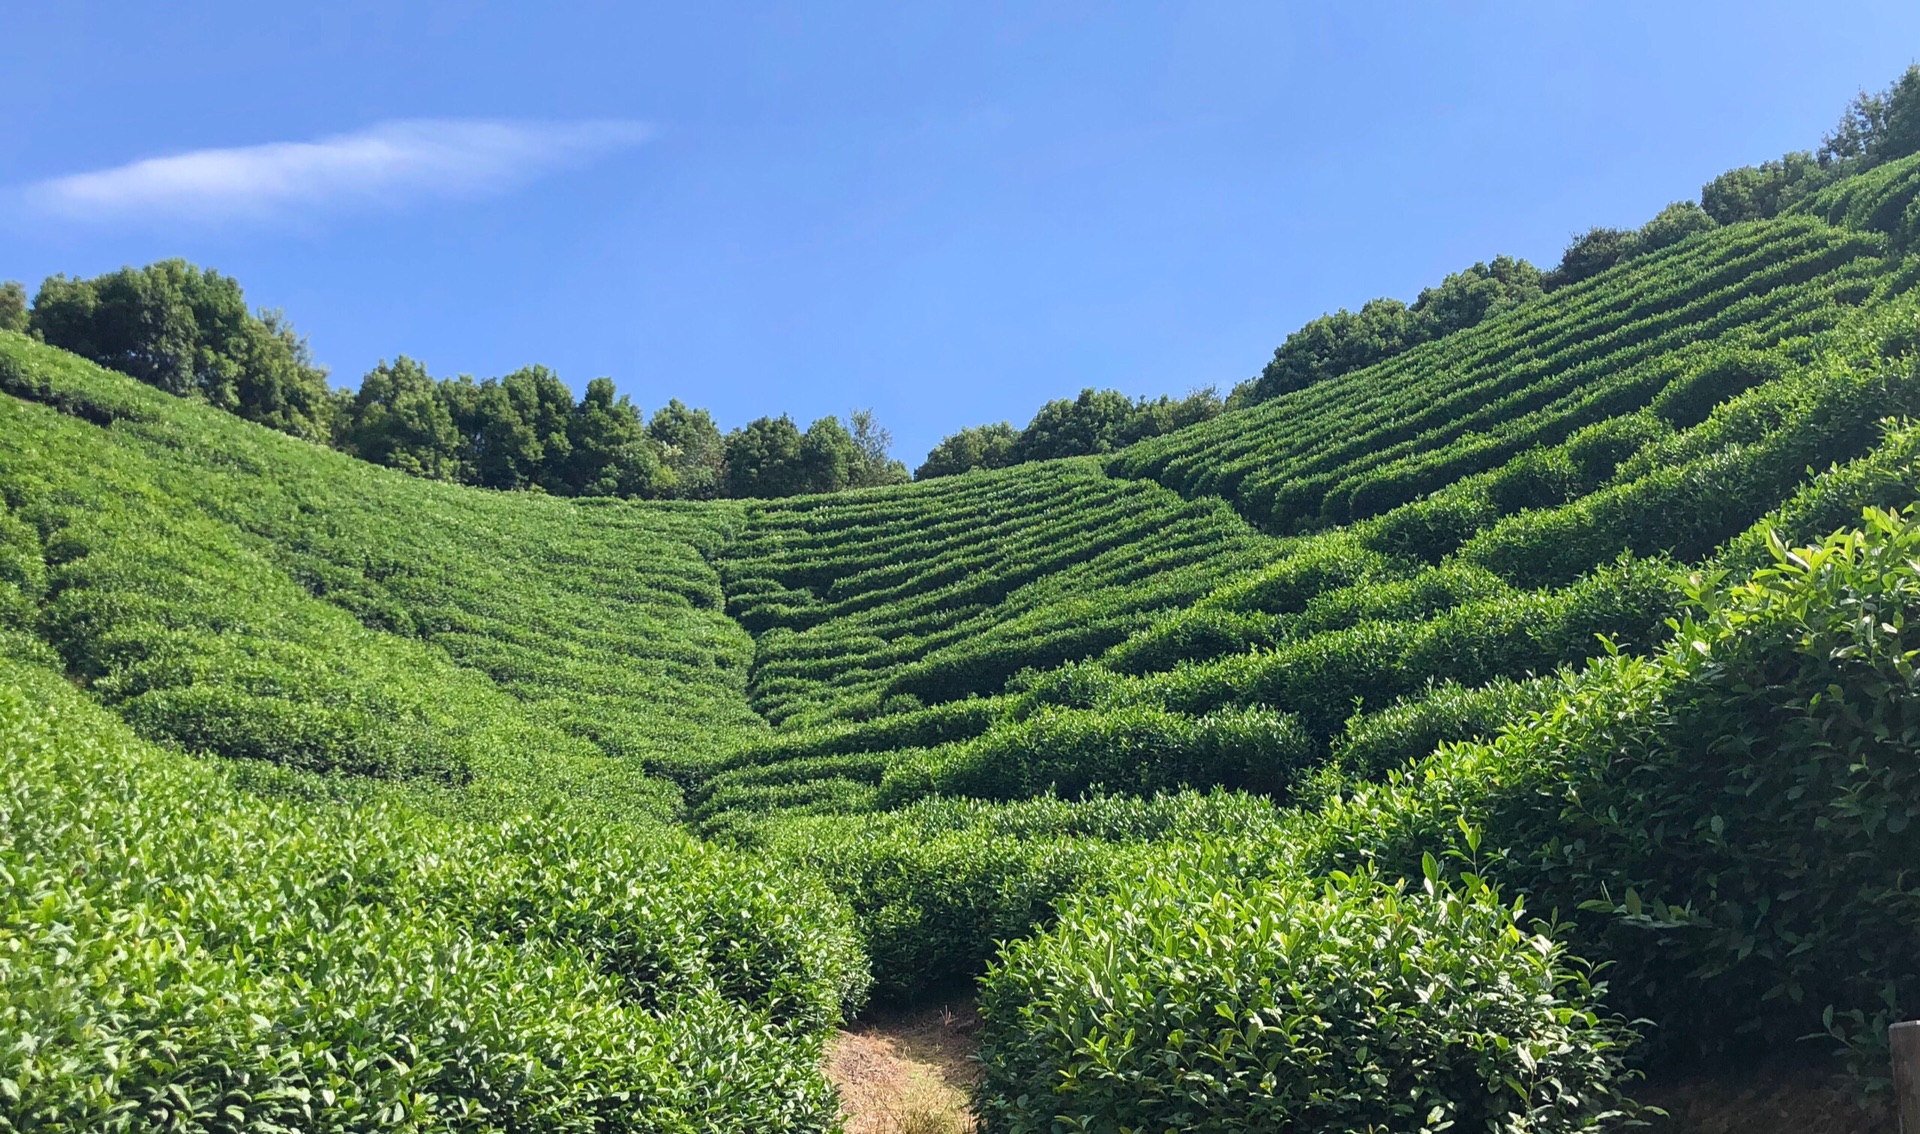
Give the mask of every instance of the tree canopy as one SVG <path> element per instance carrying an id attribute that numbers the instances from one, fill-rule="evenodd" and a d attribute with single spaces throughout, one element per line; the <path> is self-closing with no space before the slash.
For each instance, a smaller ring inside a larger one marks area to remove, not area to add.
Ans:
<path id="1" fill-rule="evenodd" d="M 613 381 L 606 377 L 592 378 L 578 406 L 573 408 L 568 421 L 569 458 L 560 484 L 568 495 L 587 496 L 651 497 L 666 494 L 672 480 L 659 446 L 650 439 L 638 410 L 625 395 L 617 395 Z"/>
<path id="2" fill-rule="evenodd" d="M 1920 64 L 1910 67 L 1884 91 L 1875 93 L 1861 92 L 1847 109 L 1840 122 L 1824 139 L 1817 158 L 1823 165 L 1838 162 L 1880 164 L 1920 151 Z"/>
<path id="3" fill-rule="evenodd" d="M 663 466 L 668 495 L 690 499 L 709 499 L 722 495 L 726 485 L 725 439 L 706 409 L 691 409 L 676 398 L 654 413 L 647 427 L 647 436 L 657 447 Z"/>
<path id="4" fill-rule="evenodd" d="M 31 331 L 45 341 L 175 394 L 196 396 L 244 418 L 310 440 L 324 441 L 330 436 L 334 405 L 325 370 L 313 364 L 305 343 L 277 311 L 251 312 L 235 280 L 176 259 L 82 280 L 56 275 L 42 283 L 27 321 Z M 0 299 L 0 312 L 14 306 Z"/>
<path id="5" fill-rule="evenodd" d="M 246 418 L 416 475 L 503 489 L 531 489 L 559 494 L 652 497 L 782 496 L 890 484 L 908 479 L 905 466 L 890 457 L 891 438 L 867 409 L 814 421 L 803 433 L 788 415 L 764 416 L 724 435 L 709 413 L 673 398 L 649 420 L 605 378 L 594 378 L 577 404 L 560 378 L 539 365 L 477 382 L 470 378 L 432 379 L 421 364 L 403 355 L 368 372 L 358 392 L 333 394 L 301 339 L 278 311 L 250 311 L 235 280 L 176 259 L 86 279 L 48 278 L 29 307 L 21 284 L 0 282 L 0 330 L 23 331 L 178 395 L 198 397 Z M 1044 404 L 1022 430 L 1005 421 L 960 430 L 936 444 L 912 478 L 926 479 L 1050 458 L 1098 455 L 1369 366 L 1717 226 L 1773 218 L 1840 177 L 1920 151 L 1920 66 L 1910 67 L 1883 91 L 1859 94 L 1819 148 L 1726 172 L 1704 186 L 1698 202 L 1675 201 L 1638 229 L 1600 226 L 1575 235 L 1551 272 L 1506 255 L 1473 265 L 1420 292 L 1411 305 L 1386 296 L 1318 317 L 1286 337 L 1258 376 L 1236 387 L 1224 403 L 1211 387 L 1183 398 L 1138 398 L 1092 387 Z"/>
<path id="6" fill-rule="evenodd" d="M 782 497 L 907 480 L 904 466 L 887 455 L 892 439 L 867 410 L 854 411 L 846 424 L 836 417 L 821 418 L 802 434 L 788 416 L 763 417 L 724 437 L 708 412 L 672 399 L 649 419 L 605 377 L 592 379 L 578 403 L 556 374 L 534 365 L 496 379 L 431 378 L 420 362 L 402 355 L 369 371 L 356 394 L 342 398 L 336 445 L 355 456 L 419 476 L 499 489 L 529 489 L 557 495 L 708 499 L 720 496 Z"/>
<path id="7" fill-rule="evenodd" d="M 1423 290 L 1411 308 L 1397 299 L 1379 298 L 1366 302 L 1357 313 L 1344 309 L 1317 318 L 1289 336 L 1257 378 L 1236 392 L 1235 404 L 1252 404 L 1357 370 L 1459 329 L 1464 328 L 1543 293 L 1543 275 L 1525 260 L 1501 256 L 1448 276 L 1437 286 Z"/>
<path id="8" fill-rule="evenodd" d="M 430 479 L 464 481 L 471 477 L 469 447 L 453 417 L 453 402 L 417 361 L 401 354 L 390 364 L 384 361 L 365 375 L 358 391 L 345 404 L 339 420 L 338 447 L 362 459 Z"/>
<path id="9" fill-rule="evenodd" d="M 892 434 L 882 427 L 871 409 L 851 411 L 848 420 L 852 439 L 858 454 L 858 462 L 853 473 L 851 487 L 863 487 L 904 483 L 910 479 L 904 463 L 891 458 Z"/>
<path id="10" fill-rule="evenodd" d="M 1787 153 L 1782 158 L 1725 172 L 1704 186 L 1701 193 L 1701 208 L 1719 224 L 1732 224 L 1773 218 L 1828 182 L 1829 174 L 1810 152 Z"/>
<path id="11" fill-rule="evenodd" d="M 727 495 L 738 497 L 783 497 L 803 492 L 807 475 L 802 467 L 801 444 L 803 435 L 790 417 L 784 414 L 777 418 L 761 417 L 728 435 L 725 448 Z"/>
<path id="12" fill-rule="evenodd" d="M 423 363 L 402 353 L 369 369 L 356 391 L 334 391 L 280 311 L 250 311 L 235 280 L 177 259 L 84 279 L 56 275 L 45 280 L 29 306 L 24 285 L 0 281 L 0 330 L 22 332 L 177 395 L 202 399 L 239 416 L 418 477 L 506 490 L 533 490 L 557 495 L 704 499 L 730 495 L 780 496 L 904 482 L 907 469 L 889 455 L 892 439 L 870 410 L 819 419 L 802 435 L 789 417 L 762 418 L 725 436 L 708 413 L 672 398 L 649 419 L 606 377 L 593 378 L 578 401 L 557 374 L 535 364 L 497 378 L 433 377 Z"/>
<path id="13" fill-rule="evenodd" d="M 1037 460 L 1108 453 L 1135 442 L 1216 416 L 1224 406 L 1216 390 L 1211 387 L 1190 393 L 1186 398 L 1132 398 L 1116 390 L 1099 390 L 1088 387 L 1073 399 L 1058 399 L 1046 402 L 1022 431 L 1005 422 L 964 429 L 937 444 L 914 475 L 921 480 Z"/>
<path id="14" fill-rule="evenodd" d="M 1426 290 L 1411 307 L 1391 298 L 1373 299 L 1354 312 L 1344 309 L 1319 317 L 1288 336 L 1258 377 L 1236 388 L 1229 407 L 1249 405 L 1357 370 L 1479 321 L 1547 290 L 1579 282 L 1631 258 L 1664 248 L 1715 226 L 1773 218 L 1841 176 L 1920 151 L 1920 66 L 1911 66 L 1883 92 L 1859 94 L 1817 152 L 1793 152 L 1775 160 L 1728 171 L 1704 186 L 1699 202 L 1674 202 L 1639 229 L 1596 227 L 1574 236 L 1557 267 L 1544 275 L 1524 261 L 1502 257 L 1448 277 L 1439 287 Z"/>
<path id="15" fill-rule="evenodd" d="M 956 475 L 972 471 L 1004 467 L 1014 463 L 1012 454 L 1019 432 L 1008 421 L 961 429 L 937 443 L 913 475 L 919 480 Z"/>
<path id="16" fill-rule="evenodd" d="M 851 413 L 851 428 L 834 416 L 818 419 L 802 434 L 789 416 L 763 417 L 726 436 L 725 465 L 729 496 L 781 497 L 809 493 L 827 493 L 906 480 L 905 466 L 889 457 L 890 435 L 879 426 L 870 409 Z"/>
<path id="17" fill-rule="evenodd" d="M 1702 189 L 1700 208 L 1721 225 L 1773 218 L 1839 178 L 1920 151 L 1920 66 L 1911 66 L 1886 89 L 1877 93 L 1860 92 L 1816 152 L 1794 151 L 1778 159 L 1725 172 Z"/>
<path id="18" fill-rule="evenodd" d="M 23 285 L 15 281 L 0 282 L 0 330 L 25 333 L 30 327 L 26 293 Z"/>

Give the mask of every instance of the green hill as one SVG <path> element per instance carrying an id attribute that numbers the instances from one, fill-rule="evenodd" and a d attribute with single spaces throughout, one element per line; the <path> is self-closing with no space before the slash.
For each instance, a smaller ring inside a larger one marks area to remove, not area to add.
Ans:
<path id="1" fill-rule="evenodd" d="M 1373 517 L 1472 474 L 1492 469 L 1533 446 L 1557 444 L 1581 427 L 1645 407 L 1710 346 L 1768 348 L 1830 327 L 1842 309 L 1861 300 L 1879 271 L 1876 241 L 1862 234 L 1790 217 L 1713 231 L 1519 307 L 1396 358 L 1135 447 L 1112 462 L 1116 474 L 1155 480 L 1188 495 L 1228 495 L 1249 518 L 1280 534 L 1307 531 Z M 1691 408 L 1702 413 L 1717 399 L 1703 390 Z"/>
<path id="2" fill-rule="evenodd" d="M 824 1038 L 862 1005 L 979 988 L 986 1130 L 1597 1129 L 1631 1114 L 1636 1067 L 1707 1066 L 1821 1036 L 1870 1078 L 1890 1020 L 1920 1013 L 1920 704 L 1908 626 L 1920 620 L 1920 526 L 1899 511 L 1920 496 L 1918 157 L 1839 176 L 1780 215 L 1705 229 L 1377 362 L 1113 453 L 786 500 L 648 502 L 486 491 L 411 478 L 157 390 L 16 333 L 0 331 L 0 873 L 0 1116 L 13 1128 L 820 1130 L 836 1121 L 819 1062 Z"/>

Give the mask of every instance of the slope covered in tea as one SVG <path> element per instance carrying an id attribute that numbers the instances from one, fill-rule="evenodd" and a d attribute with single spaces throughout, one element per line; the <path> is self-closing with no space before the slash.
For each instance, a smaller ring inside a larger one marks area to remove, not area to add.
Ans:
<path id="1" fill-rule="evenodd" d="M 1532 298 L 1360 366 L 1117 452 L 778 501 L 565 499 L 420 481 L 162 392 L 16 333 L 0 332 L 0 1122 L 31 1129 L 832 1130 L 840 1119 L 822 1063 L 830 1033 L 866 1003 L 978 995 L 981 1075 L 973 1103 L 983 1130 L 1601 1130 L 1632 1120 L 1637 1067 L 1711 1068 L 1821 1036 L 1860 1078 L 1884 1065 L 1887 1022 L 1920 1012 L 1920 669 L 1920 526 L 1920 260 L 1911 258 L 1920 157 L 1828 168 L 1796 203 L 1590 264 Z"/>

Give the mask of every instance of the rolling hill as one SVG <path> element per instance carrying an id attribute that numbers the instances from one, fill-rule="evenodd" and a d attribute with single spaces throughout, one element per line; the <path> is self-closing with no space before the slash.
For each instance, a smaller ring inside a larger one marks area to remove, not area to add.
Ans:
<path id="1" fill-rule="evenodd" d="M 821 1130 L 837 1122 L 819 1057 L 832 1030 L 864 1005 L 977 989 L 984 1027 L 977 1109 L 985 1130 L 1592 1130 L 1632 1117 L 1636 1071 L 1778 1052 L 1818 1033 L 1863 1081 L 1883 1067 L 1886 1022 L 1920 1012 L 1920 679 L 1906 635 L 1920 612 L 1920 377 L 1920 156 L 1842 176 L 1776 216 L 1711 227 L 1370 365 L 1118 451 L 905 484 L 775 500 L 560 499 L 421 481 L 157 390 L 17 333 L 0 331 L 0 872 L 0 1116 L 17 1129 Z"/>

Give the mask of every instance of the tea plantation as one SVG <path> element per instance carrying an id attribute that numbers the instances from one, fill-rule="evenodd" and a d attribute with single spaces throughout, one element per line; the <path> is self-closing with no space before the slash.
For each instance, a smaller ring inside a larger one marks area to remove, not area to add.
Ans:
<path id="1" fill-rule="evenodd" d="M 1639 1075 L 1806 1049 L 1866 1092 L 1884 1075 L 1887 1023 L 1920 1014 L 1920 641 L 1920 257 L 1920 156 L 1840 175 L 1773 215 L 1708 226 L 1394 355 L 1115 452 L 819 496 L 679 502 L 558 498 L 421 481 L 158 390 L 12 331 L 0 336 L 0 1129 L 829 1131 L 840 1124 L 820 1056 L 833 1031 L 863 1009 L 972 992 L 983 1017 L 976 1110 L 984 1131 L 1586 1131 L 1637 1123 Z"/>

